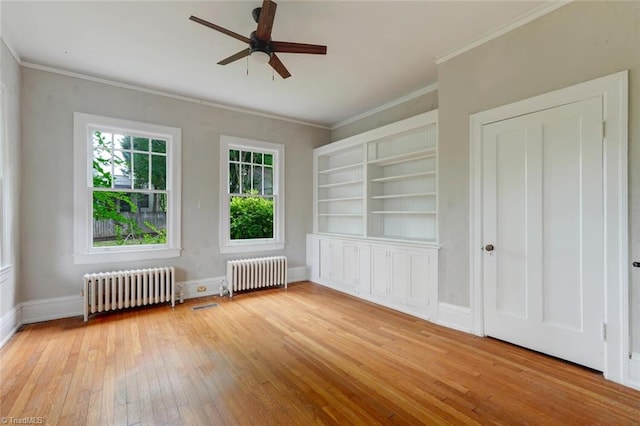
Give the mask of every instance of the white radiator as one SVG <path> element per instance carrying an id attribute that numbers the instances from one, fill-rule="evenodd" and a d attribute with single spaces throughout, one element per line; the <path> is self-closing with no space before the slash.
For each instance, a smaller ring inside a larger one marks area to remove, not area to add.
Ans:
<path id="1" fill-rule="evenodd" d="M 171 306 L 175 308 L 175 272 L 173 267 L 156 268 L 125 271 L 94 273 L 84 275 L 84 322 L 88 321 L 88 315 L 92 313 L 115 310 L 158 303 L 171 302 Z"/>
<path id="2" fill-rule="evenodd" d="M 287 258 L 284 256 L 243 259 L 233 260 L 227 262 L 227 279 L 229 296 L 233 296 L 233 292 L 276 286 L 282 286 L 287 287 Z"/>

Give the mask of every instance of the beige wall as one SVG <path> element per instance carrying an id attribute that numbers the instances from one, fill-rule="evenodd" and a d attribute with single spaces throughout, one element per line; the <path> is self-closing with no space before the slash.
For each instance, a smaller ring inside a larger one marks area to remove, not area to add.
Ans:
<path id="1" fill-rule="evenodd" d="M 328 130 L 227 110 L 121 88 L 22 67 L 22 173 L 21 234 L 23 257 L 22 271 L 23 301 L 79 294 L 83 274 L 87 272 L 169 264 L 178 267 L 178 281 L 218 277 L 225 275 L 225 260 L 231 256 L 220 256 L 218 246 L 219 136 L 223 134 L 285 144 L 286 246 L 284 251 L 267 253 L 288 255 L 290 267 L 305 266 L 305 234 L 312 231 L 312 149 L 327 142 L 330 136 Z M 182 256 L 175 259 L 117 264 L 73 265 L 73 114 L 77 111 L 182 128 Z"/>
<path id="2" fill-rule="evenodd" d="M 18 285 L 19 279 L 20 247 L 18 238 L 19 224 L 18 202 L 19 198 L 20 144 L 20 119 L 19 115 L 20 103 L 20 70 L 17 63 L 0 38 L 0 80 L 4 88 L 3 90 L 6 110 L 5 114 L 7 127 L 4 135 L 7 139 L 7 149 L 5 153 L 8 158 L 8 168 L 2 172 L 9 181 L 9 191 L 5 196 L 9 203 L 9 215 L 8 220 L 11 231 L 10 238 L 12 268 L 9 272 L 5 282 L 0 283 L 0 319 L 4 319 L 5 314 L 9 313 L 19 302 L 19 289 Z M 6 333 L 17 324 L 1 324 L 9 330 L 0 330 L 0 341 L 5 337 Z"/>
<path id="3" fill-rule="evenodd" d="M 348 124 L 333 129 L 331 133 L 331 141 L 336 141 L 401 120 L 426 112 L 433 110 L 438 108 L 438 94 L 436 90 L 412 99 L 408 101 L 395 106 L 373 114 Z"/>
<path id="4" fill-rule="evenodd" d="M 440 185 L 439 190 L 440 216 L 440 296 L 442 301 L 469 307 L 469 236 L 468 232 L 469 192 L 469 115 L 495 107 L 627 69 L 630 69 L 629 100 L 629 205 L 631 258 L 640 261 L 640 2 L 586 2 L 576 1 L 525 26 L 439 65 L 439 104 L 440 130 L 439 137 Z M 630 271 L 632 291 L 631 299 L 633 347 L 636 352 L 640 352 L 640 270 Z"/>

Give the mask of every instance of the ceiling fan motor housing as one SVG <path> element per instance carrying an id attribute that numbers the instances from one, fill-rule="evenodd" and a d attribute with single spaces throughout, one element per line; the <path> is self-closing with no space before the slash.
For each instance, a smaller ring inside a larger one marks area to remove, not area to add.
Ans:
<path id="1" fill-rule="evenodd" d="M 250 44 L 250 51 L 253 55 L 254 52 L 261 52 L 267 54 L 270 58 L 272 54 L 271 48 L 270 50 L 269 42 L 261 40 L 257 37 L 255 30 L 250 36 L 251 43 Z"/>
<path id="2" fill-rule="evenodd" d="M 255 22 L 258 23 L 259 21 L 260 14 L 262 9 L 261 7 L 258 7 L 252 10 L 252 16 Z"/>

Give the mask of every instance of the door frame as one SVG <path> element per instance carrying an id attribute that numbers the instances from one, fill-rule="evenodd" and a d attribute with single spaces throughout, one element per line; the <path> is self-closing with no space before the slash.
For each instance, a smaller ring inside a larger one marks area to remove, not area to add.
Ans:
<path id="1" fill-rule="evenodd" d="M 470 241 L 470 294 L 471 332 L 484 337 L 483 257 L 482 212 L 482 171 L 483 127 L 488 124 L 580 101 L 591 97 L 602 96 L 604 121 L 604 171 L 605 265 L 605 293 L 603 299 L 606 328 L 604 378 L 623 384 L 629 384 L 629 278 L 628 243 L 628 70 L 474 114 L 470 115 L 470 215 L 469 219 Z"/>

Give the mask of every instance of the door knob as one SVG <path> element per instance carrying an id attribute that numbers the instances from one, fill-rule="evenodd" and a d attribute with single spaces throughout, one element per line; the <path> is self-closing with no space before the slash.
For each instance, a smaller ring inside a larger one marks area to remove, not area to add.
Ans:
<path id="1" fill-rule="evenodd" d="M 634 262 L 631 264 L 635 267 L 640 268 L 640 262 Z"/>
<path id="2" fill-rule="evenodd" d="M 484 247 L 484 250 L 488 252 L 492 252 L 494 250 L 494 246 L 491 244 L 489 244 Z"/>

